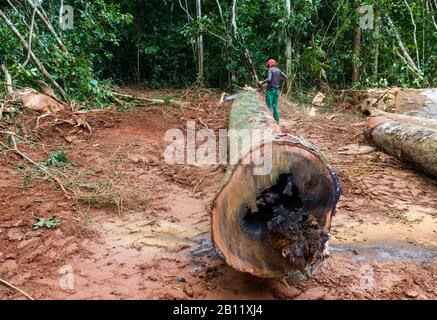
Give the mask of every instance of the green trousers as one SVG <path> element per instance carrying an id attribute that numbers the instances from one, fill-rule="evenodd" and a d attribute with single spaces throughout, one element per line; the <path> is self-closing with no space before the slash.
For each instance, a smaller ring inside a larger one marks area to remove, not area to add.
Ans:
<path id="1" fill-rule="evenodd" d="M 270 89 L 272 90 L 268 90 L 266 94 L 266 103 L 270 111 L 273 107 L 273 111 L 274 119 L 279 123 L 280 118 L 279 113 L 278 106 L 280 91 L 279 89 Z"/>

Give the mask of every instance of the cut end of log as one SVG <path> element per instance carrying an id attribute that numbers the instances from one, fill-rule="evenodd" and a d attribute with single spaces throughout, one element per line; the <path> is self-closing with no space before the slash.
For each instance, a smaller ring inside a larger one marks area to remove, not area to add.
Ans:
<path id="1" fill-rule="evenodd" d="M 384 116 L 380 115 L 378 115 L 370 117 L 366 125 L 366 130 L 370 131 L 377 127 L 378 126 L 386 121 L 386 119 Z"/>
<path id="2" fill-rule="evenodd" d="M 212 230 L 214 243 L 221 252 L 230 266 L 242 272 L 247 272 L 260 277 L 277 278 L 297 270 L 306 271 L 320 261 L 327 241 L 332 217 L 341 191 L 336 174 L 312 146 L 300 138 L 286 135 L 282 135 L 274 140 L 272 147 L 272 171 L 269 175 L 258 176 L 253 174 L 253 166 L 240 164 L 235 167 L 228 181 L 214 201 Z"/>

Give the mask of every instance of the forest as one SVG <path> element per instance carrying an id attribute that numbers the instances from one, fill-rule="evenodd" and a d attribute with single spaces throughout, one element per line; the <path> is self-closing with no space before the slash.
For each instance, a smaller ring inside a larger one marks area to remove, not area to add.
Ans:
<path id="1" fill-rule="evenodd" d="M 382 300 L 436 300 L 437 290 L 437 0 L 0 0 L 0 300 Z M 202 304 L 191 308 L 178 303 L 168 317 L 193 312 L 209 316 Z M 261 303 L 247 312 L 272 312 Z"/>
<path id="2" fill-rule="evenodd" d="M 435 0 L 356 1 L 348 0 L 322 1 L 316 0 L 280 1 L 213 0 L 201 1 L 176 0 L 118 1 L 68 1 L 74 10 L 73 27 L 60 28 L 60 2 L 48 0 L 42 1 L 40 9 L 34 9 L 31 1 L 1 0 L 0 56 L 4 66 L 12 76 L 14 84 L 21 86 L 32 85 L 39 80 L 48 81 L 30 56 L 31 52 L 70 99 L 76 99 L 87 104 L 102 106 L 112 98 L 108 88 L 112 83 L 123 85 L 135 83 L 151 88 L 182 88 L 197 83 L 203 87 L 224 88 L 253 84 L 256 78 L 263 78 L 265 74 L 265 60 L 275 58 L 289 76 L 287 92 L 298 99 L 303 93 L 326 88 L 336 89 L 396 86 L 403 87 L 431 87 L 436 85 L 437 73 L 437 24 Z M 370 20 L 366 11 L 360 13 L 358 7 L 372 6 Z M 364 29 L 359 26 L 358 19 L 367 19 L 368 26 Z M 25 42 L 20 40 L 6 21 L 11 22 Z M 44 24 L 49 21 L 51 29 Z"/>

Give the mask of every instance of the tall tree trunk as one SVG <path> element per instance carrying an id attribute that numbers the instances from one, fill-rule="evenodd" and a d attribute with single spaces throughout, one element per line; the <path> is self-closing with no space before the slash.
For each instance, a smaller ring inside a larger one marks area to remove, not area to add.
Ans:
<path id="1" fill-rule="evenodd" d="M 139 83 L 140 83 L 140 35 L 141 34 L 137 33 L 137 41 L 136 45 L 137 53 L 136 74 L 136 82 Z"/>
<path id="2" fill-rule="evenodd" d="M 292 65 L 292 43 L 291 36 L 289 33 L 289 31 L 287 27 L 285 34 L 286 42 L 286 73 L 288 77 L 289 75 L 289 79 L 291 79 Z M 285 0 L 286 7 L 287 13 L 287 19 L 290 19 L 291 13 L 291 1 L 289 0 Z M 290 92 L 292 83 L 291 80 L 287 80 L 287 85 L 286 90 L 287 96 Z"/>
<path id="3" fill-rule="evenodd" d="M 237 0 L 233 0 L 232 5 L 232 14 L 231 21 L 234 37 L 242 46 L 244 49 L 244 53 L 246 61 L 251 73 L 253 79 L 255 83 L 258 83 L 258 78 L 255 66 L 251 57 L 251 54 L 248 48 L 245 44 L 245 40 L 243 35 L 238 33 L 237 20 Z"/>
<path id="4" fill-rule="evenodd" d="M 375 7 L 374 14 L 374 35 L 376 39 L 375 44 L 373 71 L 374 78 L 377 82 L 378 78 L 378 74 L 379 56 L 379 51 L 380 23 L 380 9 L 379 4 Z"/>
<path id="5" fill-rule="evenodd" d="M 354 83 L 359 80 L 361 70 L 360 69 L 361 44 L 361 30 L 358 19 L 359 15 L 357 13 L 356 15 L 357 18 L 355 22 L 355 26 L 353 32 L 354 37 L 353 42 L 353 51 L 354 55 L 352 61 L 353 74 L 352 75 L 352 83 Z M 356 10 L 358 9 L 357 7 Z"/>
<path id="6" fill-rule="evenodd" d="M 198 83 L 202 88 L 204 85 L 204 53 L 203 40 L 203 36 L 202 32 L 200 32 L 197 39 L 197 54 L 198 74 L 197 79 Z M 201 0 L 196 0 L 196 13 L 197 19 L 201 19 L 202 14 L 201 7 Z"/>

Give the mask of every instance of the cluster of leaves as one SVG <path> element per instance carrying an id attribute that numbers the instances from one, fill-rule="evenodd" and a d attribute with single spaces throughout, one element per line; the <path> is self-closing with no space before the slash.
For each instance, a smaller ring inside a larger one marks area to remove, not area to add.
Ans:
<path id="1" fill-rule="evenodd" d="M 353 85 L 357 87 L 367 87 L 395 85 L 408 87 L 435 86 L 437 81 L 437 29 L 434 22 L 437 18 L 437 7 L 426 8 L 426 0 L 386 0 L 346 1 L 299 0 L 291 1 L 291 15 L 287 15 L 285 0 L 261 1 L 237 1 L 238 40 L 229 37 L 233 32 L 231 24 L 233 0 L 202 0 L 202 18 L 196 19 L 195 0 L 185 1 L 191 18 L 173 1 L 136 1 L 135 10 L 141 14 L 141 25 L 146 24 L 143 33 L 152 35 L 159 29 L 159 40 L 149 44 L 154 49 L 144 54 L 131 46 L 131 55 L 122 65 L 137 63 L 145 69 L 150 61 L 150 68 L 153 72 L 152 81 L 156 83 L 157 75 L 161 83 L 171 82 L 171 78 L 186 77 L 187 73 L 171 66 L 175 64 L 191 68 L 188 73 L 190 83 L 196 79 L 195 48 L 196 37 L 201 32 L 204 37 L 205 63 L 205 77 L 209 86 L 243 85 L 251 81 L 244 49 L 248 48 L 260 77 L 264 74 L 266 60 L 274 56 L 284 68 L 286 39 L 292 39 L 292 52 L 291 75 L 295 89 L 305 90 L 317 87 L 322 83 L 339 88 L 352 86 L 352 65 L 354 61 L 360 66 L 361 76 Z M 361 29 L 361 54 L 357 57 L 354 52 L 354 29 L 360 24 L 357 8 L 362 5 L 371 5 L 374 11 L 374 24 L 379 23 L 379 33 L 374 29 Z M 412 72 L 406 63 L 399 58 L 400 49 L 396 36 L 397 31 L 409 53 L 415 59 L 417 50 L 419 72 Z M 148 22 L 158 6 L 163 13 L 160 21 Z M 176 33 L 179 28 L 186 39 L 185 44 Z M 160 54 L 170 50 L 173 54 L 162 59 Z M 388 16 L 394 21 L 395 29 L 388 24 Z M 141 80 L 151 81 L 145 71 Z M 222 7 L 222 16 L 219 11 L 217 3 Z M 415 24 L 416 43 L 413 34 Z M 412 19 L 407 3 L 412 11 Z M 180 81 L 181 86 L 188 81 Z"/>
<path id="2" fill-rule="evenodd" d="M 112 80 L 121 83 L 144 83 L 153 88 L 172 87 L 184 87 L 197 80 L 197 36 L 203 34 L 205 80 L 206 86 L 221 87 L 251 83 L 252 79 L 247 56 L 248 51 L 260 77 L 264 75 L 266 59 L 275 58 L 283 68 L 286 61 L 286 42 L 291 39 L 291 66 L 290 75 L 294 91 L 304 92 L 327 84 L 331 87 L 340 88 L 352 86 L 365 87 L 394 85 L 412 87 L 437 85 L 437 9 L 433 0 L 295 0 L 291 1 L 291 14 L 287 15 L 286 0 L 235 1 L 237 31 L 232 24 L 234 0 L 201 0 L 202 16 L 196 17 L 196 0 L 94 0 L 96 1 L 74 0 L 68 2 L 75 10 L 74 29 L 62 31 L 57 22 L 59 5 L 42 4 L 69 51 L 63 52 L 37 18 L 32 48 L 49 71 L 68 93 L 69 97 L 94 106 L 103 106 L 113 97 L 109 88 Z M 23 68 L 27 54 L 8 28 L 0 20 L 0 52 L 18 85 L 30 85 L 42 76 L 32 63 Z M 354 53 L 354 30 L 358 24 L 357 8 L 363 4 L 372 5 L 381 30 L 361 30 L 360 55 Z M 11 3 L 21 3 L 16 12 L 5 1 L 4 10 L 23 35 L 28 38 L 32 7 L 16 0 Z M 400 56 L 401 52 L 397 37 L 401 38 L 407 51 L 420 69 L 414 72 Z M 361 77 L 352 84 L 353 63 L 360 66 Z M 389 17 L 394 21 L 394 27 L 389 24 Z"/>
<path id="3" fill-rule="evenodd" d="M 45 228 L 50 229 L 54 229 L 58 228 L 61 224 L 61 220 L 59 218 L 55 217 L 51 217 L 49 218 L 39 218 L 35 219 L 38 221 L 34 224 L 33 225 L 33 229 L 37 230 L 40 229 Z"/>
<path id="4" fill-rule="evenodd" d="M 72 162 L 70 163 L 68 160 L 67 154 L 63 151 L 58 150 L 50 153 L 47 160 L 48 161 L 42 162 L 43 165 L 51 167 L 63 167 L 76 166 L 76 163 Z"/>
<path id="5" fill-rule="evenodd" d="M 128 14 L 122 14 L 118 5 L 104 0 L 89 1 L 83 0 L 75 0 L 68 3 L 74 10 L 74 22 L 73 29 L 63 30 L 59 24 L 59 3 L 54 5 L 43 2 L 41 8 L 47 15 L 68 51 L 63 51 L 40 19 L 36 15 L 32 41 L 32 50 L 56 81 L 64 88 L 69 98 L 80 101 L 83 105 L 96 107 L 100 107 L 108 103 L 113 96 L 109 88 L 109 81 L 102 80 L 102 73 L 113 57 L 112 52 L 119 44 L 119 39 L 125 27 L 132 22 L 132 16 Z M 14 84 L 21 86 L 36 86 L 36 80 L 45 80 L 31 60 L 24 66 L 28 53 L 10 29 L 0 19 L 0 60 L 4 61 L 14 79 Z M 26 40 L 29 41 L 31 18 L 34 9 L 25 1 L 9 1 L 16 4 L 13 9 L 8 3 L 2 9 Z"/>

